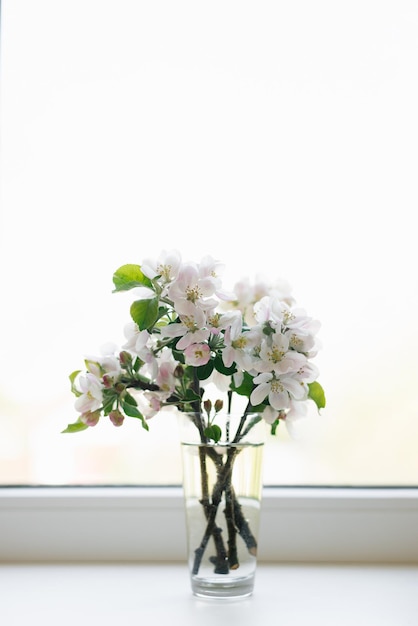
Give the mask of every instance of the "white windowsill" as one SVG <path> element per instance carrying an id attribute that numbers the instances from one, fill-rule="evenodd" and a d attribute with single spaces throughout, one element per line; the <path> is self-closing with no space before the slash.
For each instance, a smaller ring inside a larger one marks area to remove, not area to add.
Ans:
<path id="1" fill-rule="evenodd" d="M 409 565 L 261 564 L 257 570 L 254 593 L 251 597 L 238 601 L 200 600 L 192 595 L 187 570 L 184 564 L 132 564 L 26 564 L 0 565 L 0 586 L 1 590 L 0 621 L 3 625 L 24 626 L 38 622 L 46 626 L 69 626 L 89 624 L 104 626 L 136 626 L 150 621 L 154 624 L 212 626 L 219 624 L 234 626 L 249 626 L 269 624 L 283 624 L 290 626 L 415 626 L 418 613 L 418 566 Z"/>
<path id="2" fill-rule="evenodd" d="M 185 542 L 183 496 L 180 488 L 115 487 L 59 488 L 52 487 L 14 488 L 0 488 L 0 562 L 60 562 L 125 561 L 150 562 L 185 561 Z M 418 563 L 418 489 L 294 488 L 264 488 L 259 547 L 259 561 L 266 563 L 280 562 L 387 563 Z"/>

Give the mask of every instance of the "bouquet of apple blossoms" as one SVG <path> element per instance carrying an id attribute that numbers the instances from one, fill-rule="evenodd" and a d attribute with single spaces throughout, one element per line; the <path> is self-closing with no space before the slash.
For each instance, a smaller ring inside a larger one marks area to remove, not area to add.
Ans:
<path id="1" fill-rule="evenodd" d="M 80 414 L 76 422 L 68 425 L 64 432 L 77 432 L 96 425 L 102 415 L 107 416 L 115 426 L 121 426 L 126 416 L 139 419 L 148 431 L 148 420 L 166 406 L 176 406 L 180 411 L 196 413 L 202 423 L 202 439 L 217 439 L 222 435 L 213 425 L 208 408 L 213 406 L 204 394 L 205 386 L 210 382 L 228 398 L 229 411 L 234 393 L 249 399 L 244 413 L 260 413 L 274 434 L 280 421 L 290 421 L 306 413 L 307 401 L 312 400 L 320 410 L 325 404 L 324 391 L 317 381 L 318 371 L 311 359 L 318 353 L 316 335 L 320 324 L 296 307 L 286 282 L 270 286 L 261 281 L 253 285 L 246 279 L 238 283 L 231 294 L 223 291 L 221 281 L 224 265 L 206 256 L 200 263 L 182 262 L 179 251 L 162 252 L 158 260 L 145 259 L 141 266 L 132 264 L 122 266 L 113 274 L 114 292 L 132 290 L 136 298 L 130 306 L 131 321 L 124 329 L 126 341 L 120 352 L 115 351 L 85 360 L 86 371 L 74 371 L 70 376 L 72 391 L 76 397 L 75 408 Z M 219 399 L 214 406 L 215 414 L 224 403 Z"/>
<path id="2" fill-rule="evenodd" d="M 140 265 L 129 264 L 121 267 L 114 273 L 113 280 L 116 292 L 131 290 L 134 297 L 130 309 L 131 320 L 125 328 L 126 342 L 119 351 L 108 349 L 103 356 L 85 359 L 85 371 L 74 371 L 70 377 L 72 390 L 76 397 L 75 407 L 79 414 L 77 421 L 68 425 L 64 432 L 77 432 L 95 426 L 102 416 L 108 416 L 115 426 L 121 426 L 126 418 L 137 418 L 148 431 L 148 420 L 167 407 L 175 407 L 189 417 L 198 432 L 201 479 L 201 502 L 207 526 L 201 542 L 195 553 L 193 573 L 197 574 L 209 537 L 213 537 L 217 555 L 211 558 L 215 573 L 225 574 L 239 566 L 236 545 L 236 533 L 242 537 L 250 554 L 256 554 L 256 541 L 242 512 L 231 481 L 233 463 L 240 450 L 239 444 L 261 418 L 269 424 L 273 435 L 281 421 L 288 422 L 305 413 L 308 401 L 317 405 L 318 410 L 325 405 L 324 391 L 317 381 L 318 371 L 312 360 L 317 351 L 316 334 L 320 325 L 296 306 L 285 283 L 270 286 L 260 281 L 253 285 L 247 280 L 241 280 L 230 294 L 223 291 L 221 281 L 223 265 L 207 256 L 200 263 L 182 262 L 179 251 L 163 252 L 158 260 L 146 260 Z M 213 402 L 204 395 L 210 382 L 227 400 L 227 414 L 231 414 L 232 398 L 238 396 L 245 401 L 237 432 L 225 434 L 216 422 L 224 403 L 221 397 Z M 226 551 L 216 517 L 223 493 L 225 498 L 225 515 L 227 519 L 228 547 Z M 207 460 L 215 465 L 217 477 L 213 490 L 209 494 Z M 232 444 L 225 460 L 220 444 L 226 441 Z"/>

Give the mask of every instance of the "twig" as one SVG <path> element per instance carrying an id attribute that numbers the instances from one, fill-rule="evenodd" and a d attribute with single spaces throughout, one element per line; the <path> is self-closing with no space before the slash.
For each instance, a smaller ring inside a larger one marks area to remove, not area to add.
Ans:
<path id="1" fill-rule="evenodd" d="M 212 495 L 212 501 L 205 508 L 207 519 L 207 525 L 200 544 L 195 551 L 195 557 L 192 572 L 195 576 L 198 573 L 203 555 L 206 549 L 210 537 L 217 527 L 215 521 L 218 508 L 222 498 L 222 494 L 229 482 L 230 485 L 233 461 L 236 454 L 234 449 L 233 449 L 226 462 L 222 467 L 218 468 L 218 478 L 213 488 Z"/>
<path id="2" fill-rule="evenodd" d="M 212 535 L 214 540 L 216 555 L 215 557 L 211 557 L 210 560 L 215 566 L 214 573 L 223 574 L 227 574 L 229 571 L 229 566 L 227 558 L 227 554 L 222 536 L 222 529 L 214 523 L 213 524 Z M 206 462 L 206 455 L 209 451 L 210 448 L 199 447 L 199 453 L 201 473 L 202 497 L 200 501 L 203 507 L 206 519 L 209 520 L 211 513 L 211 505 L 209 497 L 208 476 Z"/>
<path id="3" fill-rule="evenodd" d="M 235 515 L 234 496 L 232 486 L 229 482 L 225 489 L 225 516 L 228 533 L 228 557 L 229 565 L 232 570 L 238 569 L 239 565 L 238 552 L 236 540 L 237 533 L 237 529 L 235 521 Z"/>
<path id="4" fill-rule="evenodd" d="M 234 511 L 234 517 L 236 525 L 238 532 L 244 541 L 250 554 L 256 557 L 257 551 L 257 542 L 254 536 L 246 519 L 243 514 L 241 505 L 234 493 L 233 497 Z"/>

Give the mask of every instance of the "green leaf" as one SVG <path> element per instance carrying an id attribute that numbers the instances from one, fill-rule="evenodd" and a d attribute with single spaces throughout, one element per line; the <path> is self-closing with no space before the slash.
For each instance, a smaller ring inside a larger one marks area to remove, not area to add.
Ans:
<path id="1" fill-rule="evenodd" d="M 253 377 L 246 372 L 244 372 L 243 379 L 242 383 L 237 388 L 232 381 L 231 387 L 232 391 L 244 396 L 250 397 L 252 391 L 254 386 L 253 381 Z"/>
<path id="2" fill-rule="evenodd" d="M 78 397 L 82 395 L 82 394 L 75 386 L 75 380 L 80 372 L 82 371 L 80 370 L 79 370 L 72 372 L 69 377 L 71 384 L 71 391 L 74 395 Z"/>
<path id="3" fill-rule="evenodd" d="M 269 324 L 271 323 L 266 323 L 263 328 L 263 334 L 269 336 L 275 333 L 275 329 Z"/>
<path id="4" fill-rule="evenodd" d="M 135 398 L 130 394 L 129 394 L 126 390 L 123 397 L 123 401 L 124 401 L 130 405 L 135 407 L 137 406 L 137 402 Z"/>
<path id="5" fill-rule="evenodd" d="M 252 404 L 250 411 L 250 413 L 263 413 L 263 412 L 267 405 L 268 407 L 268 402 L 264 402 L 258 405 L 253 406 Z"/>
<path id="6" fill-rule="evenodd" d="M 118 394 L 112 389 L 107 389 L 103 390 L 103 414 L 107 416 L 113 410 L 115 401 L 117 400 L 118 396 Z"/>
<path id="7" fill-rule="evenodd" d="M 122 398 L 124 399 L 121 399 L 121 405 L 123 409 L 123 410 L 127 416 L 141 419 L 142 415 L 136 406 L 128 402 L 126 398 Z"/>
<path id="8" fill-rule="evenodd" d="M 152 288 L 152 283 L 150 279 L 143 274 L 139 265 L 131 264 L 126 264 L 117 269 L 113 276 L 113 282 L 115 286 L 114 292 L 130 290 L 135 287 L 141 286 Z"/>
<path id="9" fill-rule="evenodd" d="M 121 406 L 125 414 L 130 417 L 136 418 L 141 420 L 144 429 L 149 430 L 148 425 L 144 417 L 141 412 L 137 408 L 135 399 L 129 394 L 127 392 L 122 399 L 121 397 Z M 132 400 L 134 403 L 133 405 Z"/>
<path id="10" fill-rule="evenodd" d="M 138 357 L 136 357 L 134 362 L 133 365 L 133 371 L 137 373 L 142 365 L 143 365 L 143 361 Z"/>
<path id="11" fill-rule="evenodd" d="M 317 381 L 308 384 L 309 390 L 308 396 L 315 402 L 319 410 L 327 405 L 326 404 L 325 394 L 322 386 Z"/>
<path id="12" fill-rule="evenodd" d="M 200 366 L 196 368 L 196 370 L 197 376 L 199 380 L 204 380 L 208 378 L 211 374 L 214 368 L 214 363 L 210 359 L 206 365 Z"/>
<path id="13" fill-rule="evenodd" d="M 224 364 L 221 356 L 217 355 L 214 360 L 214 366 L 217 371 L 224 375 L 228 376 L 232 375 L 237 372 L 237 369 L 235 363 L 231 366 L 227 368 Z"/>
<path id="14" fill-rule="evenodd" d="M 138 326 L 139 330 L 145 330 L 150 328 L 154 325 L 158 318 L 158 298 L 153 298 L 151 299 L 147 299 L 135 301 L 131 306 L 130 313 L 133 320 Z"/>
<path id="15" fill-rule="evenodd" d="M 185 401 L 193 403 L 193 402 L 200 401 L 201 398 L 200 397 L 193 389 L 189 388 L 188 388 L 185 393 L 184 398 Z"/>
<path id="16" fill-rule="evenodd" d="M 172 348 L 172 353 L 175 360 L 182 364 L 185 364 L 185 360 L 184 353 L 181 351 L 174 348 Z"/>
<path id="17" fill-rule="evenodd" d="M 168 323 L 168 317 L 166 317 L 168 312 L 168 308 L 164 306 L 159 306 L 158 313 L 157 328 L 161 328 L 165 327 Z M 162 318 L 166 318 L 167 319 L 162 319 Z"/>
<path id="18" fill-rule="evenodd" d="M 216 443 L 221 439 L 222 433 L 221 429 L 218 425 L 214 424 L 211 425 L 204 429 L 204 435 L 210 439 L 211 439 Z"/>
<path id="19" fill-rule="evenodd" d="M 65 433 L 72 433 L 79 432 L 85 430 L 89 427 L 84 423 L 80 421 L 70 424 L 68 424 L 67 428 L 60 432 Z"/>

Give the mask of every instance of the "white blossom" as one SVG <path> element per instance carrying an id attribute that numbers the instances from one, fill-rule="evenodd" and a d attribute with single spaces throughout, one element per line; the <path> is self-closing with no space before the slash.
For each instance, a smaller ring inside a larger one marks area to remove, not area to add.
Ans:
<path id="1" fill-rule="evenodd" d="M 155 378 L 156 383 L 163 392 L 170 394 L 174 391 L 176 382 L 175 375 L 175 371 L 178 364 L 174 358 L 171 351 L 167 349 L 163 349 L 159 357 L 155 361 L 157 368 L 157 372 Z"/>
<path id="2" fill-rule="evenodd" d="M 185 300 L 177 301 L 176 311 L 181 322 L 169 324 L 161 329 L 161 335 L 165 338 L 172 338 L 181 337 L 177 344 L 177 348 L 182 350 L 191 344 L 206 341 L 209 337 L 210 333 L 206 326 L 206 316 L 204 311 L 190 301 Z"/>
<path id="3" fill-rule="evenodd" d="M 103 398 L 102 390 L 103 386 L 99 379 L 92 373 L 89 372 L 84 375 L 79 375 L 77 382 L 77 387 L 82 394 L 77 397 L 74 405 L 77 412 L 82 413 L 82 414 L 96 411 L 102 406 Z"/>
<path id="4" fill-rule="evenodd" d="M 167 284 L 171 282 L 176 278 L 181 265 L 181 256 L 178 250 L 171 250 L 167 252 L 163 250 L 158 259 L 145 259 L 141 266 L 141 270 L 146 277 L 153 279 L 160 275 L 161 284 Z"/>
<path id="5" fill-rule="evenodd" d="M 131 322 L 126 324 L 124 328 L 124 334 L 127 340 L 127 341 L 122 347 L 127 350 L 142 357 L 144 351 L 150 338 L 150 333 L 146 330 L 140 331 L 137 324 L 135 322 Z"/>
<path id="6" fill-rule="evenodd" d="M 214 294 L 216 290 L 216 282 L 213 277 L 202 275 L 197 265 L 192 263 L 187 263 L 182 265 L 176 278 L 169 286 L 167 292 L 169 298 L 174 302 L 174 306 L 177 311 L 180 301 L 186 301 L 202 308 L 209 309 L 217 305 L 217 300 L 211 298 Z"/>
<path id="7" fill-rule="evenodd" d="M 256 329 L 239 332 L 238 328 L 231 326 L 226 329 L 224 337 L 225 347 L 222 352 L 222 358 L 226 367 L 230 367 L 234 362 L 241 368 L 247 371 L 253 369 L 253 358 L 250 349 L 257 345 L 259 336 Z"/>
<path id="8" fill-rule="evenodd" d="M 109 344 L 103 348 L 104 355 L 99 357 L 90 357 L 85 359 L 86 370 L 99 380 L 103 379 L 103 375 L 107 375 L 108 378 L 117 379 L 121 372 L 120 362 L 117 356 L 111 353 L 115 350 L 115 346 L 113 344 Z"/>
<path id="9" fill-rule="evenodd" d="M 304 355 L 289 349 L 289 342 L 287 337 L 278 333 L 274 333 L 263 341 L 259 353 L 259 358 L 254 367 L 261 372 L 272 371 L 279 375 L 297 371 L 308 361 Z"/>
<path id="10" fill-rule="evenodd" d="M 251 394 L 250 399 L 253 406 L 261 404 L 267 396 L 271 406 L 278 411 L 290 408 L 290 402 L 291 398 L 300 399 L 307 397 L 307 389 L 305 385 L 291 376 L 285 376 L 277 377 L 272 373 L 266 372 L 260 374 L 254 378 L 254 383 L 257 385 Z"/>

